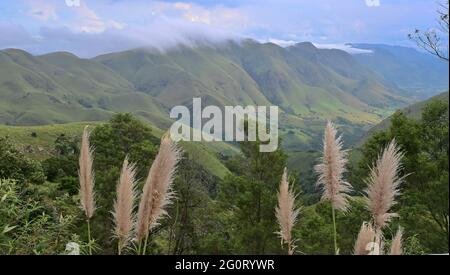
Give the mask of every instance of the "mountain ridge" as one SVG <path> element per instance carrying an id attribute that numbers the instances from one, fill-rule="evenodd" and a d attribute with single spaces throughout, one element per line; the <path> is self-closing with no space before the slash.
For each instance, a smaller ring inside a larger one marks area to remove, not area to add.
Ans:
<path id="1" fill-rule="evenodd" d="M 373 53 L 354 54 L 354 59 L 366 66 L 392 83 L 401 89 L 409 92 L 405 95 L 422 100 L 438 94 L 448 89 L 449 77 L 449 68 L 447 63 L 427 53 L 421 52 L 413 48 L 381 44 L 353 43 L 349 43 L 350 46 L 360 49 L 369 50 Z"/>
<path id="2" fill-rule="evenodd" d="M 0 105 L 0 123 L 18 125 L 38 125 L 93 120 L 99 121 L 108 119 L 114 112 L 131 112 L 161 128 L 167 128 L 172 123 L 168 115 L 170 108 L 176 105 L 190 105 L 193 97 L 201 97 L 205 105 L 276 105 L 280 107 L 280 130 L 290 150 L 307 149 L 320 138 L 320 130 L 325 120 L 330 119 L 340 121 L 346 134 L 353 136 L 361 133 L 364 127 L 375 124 L 394 110 L 412 102 L 403 96 L 403 91 L 359 63 L 349 54 L 340 50 L 319 49 L 310 43 L 302 43 L 284 48 L 274 44 L 246 40 L 238 43 L 231 41 L 216 46 L 180 47 L 162 52 L 143 48 L 101 55 L 93 58 L 86 59 L 67 52 L 57 52 L 36 56 L 21 50 L 11 49 L 0 50 L 0 93 L 3 99 Z"/>
<path id="3" fill-rule="evenodd" d="M 449 101 L 449 92 L 447 91 L 434 96 L 425 100 L 415 103 L 404 108 L 397 110 L 403 114 L 408 118 L 417 120 L 421 119 L 423 109 L 426 105 L 434 100 L 438 100 Z M 373 135 L 374 133 L 388 129 L 391 125 L 391 116 L 389 116 L 373 127 L 368 131 L 364 135 L 361 140 L 357 142 L 357 146 L 361 146 L 367 139 L 369 137 Z"/>

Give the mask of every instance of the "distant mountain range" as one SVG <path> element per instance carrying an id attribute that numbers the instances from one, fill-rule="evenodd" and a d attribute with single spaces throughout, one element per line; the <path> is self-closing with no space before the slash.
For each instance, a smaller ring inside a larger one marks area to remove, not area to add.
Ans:
<path id="1" fill-rule="evenodd" d="M 373 53 L 359 54 L 353 55 L 356 60 L 382 76 L 387 80 L 396 85 L 397 87 L 406 91 L 411 95 L 420 99 L 425 99 L 443 92 L 449 88 L 449 68 L 448 63 L 433 56 L 427 53 L 421 52 L 411 48 L 378 44 L 351 44 L 354 48 L 369 50 Z"/>
<path id="2" fill-rule="evenodd" d="M 64 122 L 105 120 L 115 112 L 132 112 L 161 128 L 167 128 L 171 122 L 168 117 L 169 109 L 176 105 L 191 105 L 193 97 L 202 97 L 204 104 L 227 105 L 278 105 L 282 110 L 280 130 L 284 136 L 285 146 L 292 150 L 306 149 L 320 142 L 320 130 L 324 120 L 330 118 L 338 121 L 349 136 L 361 134 L 364 127 L 378 122 L 393 110 L 411 103 L 411 91 L 395 82 L 395 70 L 380 71 L 381 63 L 372 66 L 366 59 L 370 59 L 370 54 L 352 55 L 340 50 L 315 48 L 312 43 L 301 43 L 285 48 L 269 43 L 262 44 L 251 40 L 231 42 L 215 46 L 193 47 L 182 46 L 163 52 L 150 49 L 139 49 L 102 55 L 91 59 L 82 59 L 70 53 L 58 52 L 37 56 L 18 49 L 0 50 L 0 123 L 15 125 L 39 125 Z M 437 72 L 423 77 L 423 91 L 438 88 L 424 84 L 434 79 Z M 440 65 L 430 65 L 428 69 L 433 72 L 442 70 Z M 389 54 L 383 58 L 389 62 Z M 358 49 L 365 46 L 357 44 Z"/>

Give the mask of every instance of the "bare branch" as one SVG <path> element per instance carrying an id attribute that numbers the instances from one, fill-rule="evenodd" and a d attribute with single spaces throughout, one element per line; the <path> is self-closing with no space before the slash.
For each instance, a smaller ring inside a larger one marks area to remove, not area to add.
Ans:
<path id="1" fill-rule="evenodd" d="M 415 41 L 418 46 L 423 49 L 429 53 L 438 57 L 439 58 L 448 62 L 449 58 L 448 52 L 449 52 L 448 46 L 449 24 L 449 6 L 448 8 L 449 1 L 439 2 L 437 11 L 438 17 L 438 29 L 430 29 L 426 31 L 421 31 L 418 29 L 415 30 L 414 34 L 408 34 L 409 39 Z"/>

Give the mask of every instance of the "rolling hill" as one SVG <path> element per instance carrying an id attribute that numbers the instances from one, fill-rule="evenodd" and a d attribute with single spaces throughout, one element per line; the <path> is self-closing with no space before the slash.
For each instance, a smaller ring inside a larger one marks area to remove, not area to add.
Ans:
<path id="1" fill-rule="evenodd" d="M 66 122 L 104 120 L 111 116 L 113 112 L 132 109 L 145 111 L 151 110 L 154 115 L 163 115 L 162 108 L 154 99 L 134 90 L 132 85 L 120 76 L 98 62 L 79 58 L 69 53 L 61 52 L 40 56 L 33 56 L 26 52 L 14 49 L 0 50 L 0 92 L 2 99 L 0 106 L 0 123 L 16 125 L 41 125 L 53 123 L 62 123 Z"/>
<path id="2" fill-rule="evenodd" d="M 74 122 L 76 123 L 58 124 L 52 124 L 41 126 L 12 126 L 0 125 L 0 137 L 8 137 L 15 141 L 17 148 L 33 159 L 42 160 L 52 156 L 54 143 L 57 137 L 63 134 L 69 137 L 80 137 L 85 126 L 89 124 L 92 128 L 102 123 L 100 122 Z M 182 142 L 181 146 L 185 152 L 187 152 L 192 160 L 203 167 L 213 175 L 221 179 L 229 173 L 229 171 L 218 158 L 219 151 L 222 154 L 232 154 L 238 150 L 227 143 L 219 142 L 212 144 L 206 144 L 195 142 Z M 152 126 L 152 133 L 159 138 L 164 132 Z"/>
<path id="3" fill-rule="evenodd" d="M 34 56 L 22 50 L 8 49 L 0 51 L 0 123 L 14 125 L 39 125 L 83 121 L 103 121 L 116 112 L 131 112 L 161 129 L 166 129 L 172 123 L 168 116 L 170 108 L 176 105 L 191 105 L 193 97 L 201 97 L 204 105 L 276 105 L 280 107 L 280 128 L 287 150 L 307 150 L 317 145 L 321 130 L 326 119 L 337 120 L 351 139 L 361 134 L 367 126 L 376 124 L 394 110 L 409 103 L 403 91 L 384 78 L 359 63 L 352 55 L 340 50 L 318 49 L 310 43 L 300 43 L 285 49 L 269 42 L 264 44 L 250 40 L 237 42 L 231 41 L 213 46 L 202 46 L 194 47 L 180 46 L 163 52 L 152 49 L 138 49 L 103 55 L 90 59 L 83 59 L 66 52 L 57 52 L 39 56 Z"/>

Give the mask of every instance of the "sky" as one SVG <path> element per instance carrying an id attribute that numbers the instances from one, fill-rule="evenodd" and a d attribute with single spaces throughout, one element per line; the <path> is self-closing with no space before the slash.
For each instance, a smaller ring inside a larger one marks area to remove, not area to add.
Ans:
<path id="1" fill-rule="evenodd" d="M 319 47 L 342 48 L 350 52 L 358 53 L 357 49 L 348 49 L 345 43 L 382 43 L 394 45 L 415 46 L 406 36 L 417 28 L 426 29 L 436 26 L 436 1 L 432 0 L 231 0 L 227 1 L 211 0 L 173 1 L 167 0 L 155 1 L 133 0 L 1 0 L 0 5 L 0 48 L 20 48 L 35 54 L 41 54 L 56 51 L 68 51 L 83 57 L 90 57 L 105 53 L 147 46 L 164 50 L 180 43 L 188 44 L 220 42 L 224 40 L 250 38 L 263 42 L 271 42 L 284 46 L 299 42 L 310 41 Z"/>

